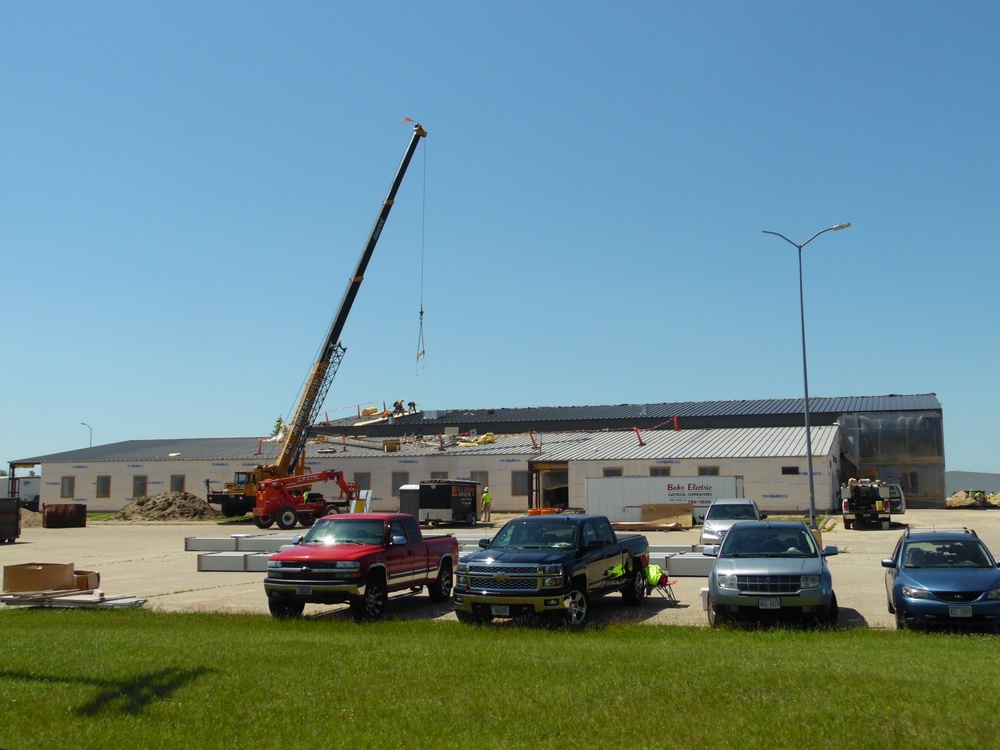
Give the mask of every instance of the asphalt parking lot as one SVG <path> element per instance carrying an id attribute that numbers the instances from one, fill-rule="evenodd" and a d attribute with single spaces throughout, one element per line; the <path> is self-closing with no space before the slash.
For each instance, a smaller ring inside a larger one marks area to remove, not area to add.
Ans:
<path id="1" fill-rule="evenodd" d="M 263 591 L 263 573 L 197 571 L 197 553 L 184 550 L 186 537 L 227 537 L 235 533 L 250 534 L 263 533 L 250 524 L 97 522 L 84 528 L 66 529 L 25 528 L 16 543 L 0 546 L 0 566 L 32 562 L 73 562 L 77 570 L 95 570 L 101 574 L 101 588 L 107 596 L 136 596 L 147 600 L 145 607 L 165 611 L 217 611 L 268 614 Z M 894 629 L 894 619 L 886 609 L 881 559 L 889 555 L 906 526 L 923 529 L 968 527 L 975 530 L 995 555 L 1000 554 L 1000 509 L 908 510 L 890 530 L 845 530 L 839 525 L 823 534 L 823 544 L 838 546 L 840 554 L 828 559 L 841 610 L 840 625 Z M 679 602 L 673 606 L 654 593 L 642 609 L 621 606 L 617 594 L 593 603 L 592 616 L 595 622 L 632 621 L 650 624 L 708 625 L 699 590 L 707 584 L 704 577 L 682 577 L 673 587 Z M 388 616 L 404 619 L 455 619 L 450 604 L 432 604 L 425 593 L 392 595 Z M 682 531 L 646 533 L 651 545 L 697 544 L 699 532 L 696 528 Z M 305 615 L 340 619 L 349 617 L 346 606 L 323 607 L 309 604 Z M 477 532 L 465 528 L 452 530 L 466 539 Z M 497 529 L 484 528 L 481 535 L 488 536 Z M 654 557 L 653 562 L 663 564 L 662 558 Z"/>

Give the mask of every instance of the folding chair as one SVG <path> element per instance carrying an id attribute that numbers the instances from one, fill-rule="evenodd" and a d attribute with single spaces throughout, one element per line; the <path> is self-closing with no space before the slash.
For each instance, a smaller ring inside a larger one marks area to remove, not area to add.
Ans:
<path id="1" fill-rule="evenodd" d="M 647 595 L 651 595 L 655 592 L 666 600 L 668 606 L 677 606 L 678 600 L 673 590 L 672 586 L 677 583 L 677 579 L 670 580 L 658 565 L 650 565 L 647 569 L 647 574 L 652 570 L 654 574 L 653 576 L 647 576 Z M 660 571 L 659 578 L 654 577 L 656 570 Z M 656 583 L 649 579 L 656 578 Z"/>

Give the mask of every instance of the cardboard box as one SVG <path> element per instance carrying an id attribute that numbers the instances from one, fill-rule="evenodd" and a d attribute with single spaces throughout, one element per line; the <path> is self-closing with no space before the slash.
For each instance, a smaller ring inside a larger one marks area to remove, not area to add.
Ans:
<path id="1" fill-rule="evenodd" d="M 100 584 L 100 576 L 99 572 L 82 570 L 76 570 L 74 574 L 75 580 L 75 588 L 81 590 L 93 590 L 98 588 Z"/>
<path id="2" fill-rule="evenodd" d="M 4 566 L 3 573 L 3 589 L 4 593 L 57 590 L 67 590 L 75 588 L 74 563 L 27 563 Z"/>

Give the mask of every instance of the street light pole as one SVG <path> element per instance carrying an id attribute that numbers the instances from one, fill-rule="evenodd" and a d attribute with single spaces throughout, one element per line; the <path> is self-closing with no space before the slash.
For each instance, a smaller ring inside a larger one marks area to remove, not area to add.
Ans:
<path id="1" fill-rule="evenodd" d="M 86 427 L 87 427 L 90 432 L 90 435 L 89 446 L 92 447 L 93 432 L 92 428 L 89 424 L 80 422 L 80 424 Z"/>
<path id="2" fill-rule="evenodd" d="M 770 230 L 761 230 L 766 234 L 778 236 L 797 248 L 800 301 L 800 313 L 804 391 L 804 419 L 806 439 L 807 462 L 809 497 L 810 529 L 817 529 L 816 516 L 812 445 L 811 435 L 806 343 L 802 262 L 802 249 L 820 235 L 830 231 L 837 231 L 851 227 L 850 221 L 820 230 L 804 243 L 798 244 L 781 234 Z"/>

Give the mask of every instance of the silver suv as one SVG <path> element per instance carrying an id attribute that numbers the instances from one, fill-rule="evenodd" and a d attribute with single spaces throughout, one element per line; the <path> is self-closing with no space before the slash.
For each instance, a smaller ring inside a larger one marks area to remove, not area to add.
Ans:
<path id="1" fill-rule="evenodd" d="M 821 550 L 809 528 L 802 521 L 776 522 L 763 521 L 739 523 L 730 528 L 721 547 L 707 546 L 703 554 L 717 557 L 709 576 L 708 619 L 713 626 L 738 617 L 761 619 L 792 617 L 833 625 L 838 621 L 838 606 L 826 557 L 838 554 L 838 547 L 828 546 Z"/>
<path id="2" fill-rule="evenodd" d="M 721 543 L 729 529 L 738 521 L 755 521 L 765 519 L 767 514 L 762 514 L 754 501 L 749 498 L 721 498 L 715 500 L 708 509 L 701 531 L 699 543 L 703 545 Z"/>

